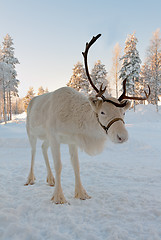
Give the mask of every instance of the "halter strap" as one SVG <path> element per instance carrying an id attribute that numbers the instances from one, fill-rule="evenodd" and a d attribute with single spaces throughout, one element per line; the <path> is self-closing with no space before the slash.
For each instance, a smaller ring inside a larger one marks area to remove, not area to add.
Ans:
<path id="1" fill-rule="evenodd" d="M 103 125 L 102 124 L 99 120 L 98 114 L 96 114 L 97 119 L 102 128 L 106 131 L 106 135 L 108 132 L 109 127 L 110 128 L 113 123 L 115 123 L 115 122 L 120 120 L 121 121 L 125 124 L 124 120 L 121 118 L 115 118 L 110 121 L 107 126 L 107 127 Z"/>

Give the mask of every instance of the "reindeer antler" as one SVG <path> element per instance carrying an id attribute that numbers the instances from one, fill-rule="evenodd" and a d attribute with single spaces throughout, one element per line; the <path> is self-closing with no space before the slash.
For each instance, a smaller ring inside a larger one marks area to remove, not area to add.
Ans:
<path id="1" fill-rule="evenodd" d="M 148 87 L 149 91 L 148 95 L 146 91 L 144 91 L 145 95 L 145 97 L 132 97 L 126 96 L 126 85 L 127 77 L 123 82 L 123 92 L 121 96 L 120 96 L 118 100 L 121 101 L 124 99 L 139 100 L 147 100 L 150 95 L 150 88 L 148 84 Z"/>
<path id="2" fill-rule="evenodd" d="M 89 49 L 101 35 L 102 34 L 98 34 L 98 35 L 94 37 L 93 35 L 93 37 L 89 43 L 87 41 L 86 45 L 85 52 L 82 52 L 84 59 L 86 74 L 90 83 L 93 88 L 97 93 L 96 97 L 100 97 L 104 100 L 103 101 L 109 102 L 113 104 L 117 107 L 124 107 L 126 105 L 126 101 L 123 103 L 119 103 L 121 104 L 111 101 L 113 100 L 106 99 L 103 95 L 106 90 L 106 86 L 103 90 L 102 88 L 103 84 L 101 84 L 100 89 L 99 91 L 98 89 L 94 84 L 90 76 L 88 68 L 87 57 Z"/>
<path id="3" fill-rule="evenodd" d="M 94 37 L 93 35 L 93 37 L 89 43 L 87 41 L 86 45 L 85 52 L 82 52 L 84 59 L 86 74 L 90 83 L 93 88 L 98 94 L 95 96 L 98 96 L 104 98 L 103 93 L 105 92 L 106 88 L 106 86 L 103 90 L 102 88 L 103 84 L 101 84 L 100 89 L 99 91 L 98 89 L 94 84 L 90 76 L 88 68 L 87 57 L 89 49 L 96 41 L 101 35 L 102 34 L 98 34 L 98 35 Z"/>
<path id="4" fill-rule="evenodd" d="M 101 34 L 96 35 L 98 36 L 93 37 L 89 43 L 87 41 L 86 45 L 85 52 L 82 52 L 84 59 L 86 74 L 90 83 L 93 88 L 97 93 L 96 97 L 100 97 L 104 100 L 103 101 L 109 102 L 113 104 L 117 107 L 124 107 L 127 103 L 126 101 L 122 103 L 117 103 L 109 99 L 106 99 L 103 95 L 106 90 L 106 86 L 104 89 L 102 88 L 103 84 L 101 84 L 99 91 L 98 89 L 94 84 L 90 76 L 88 68 L 87 57 L 89 49 L 96 41 L 101 35 Z M 126 80 L 127 80 L 126 78 L 123 82 L 123 92 L 121 96 L 119 97 L 118 101 L 120 102 L 124 99 L 141 100 L 147 100 L 150 94 L 150 88 L 148 84 L 149 91 L 148 95 L 146 91 L 145 92 L 145 97 L 132 97 L 126 96 Z"/>
<path id="5" fill-rule="evenodd" d="M 106 85 L 104 89 L 102 89 L 103 85 L 103 82 L 100 87 L 100 89 L 97 95 L 95 96 L 98 97 L 102 97 L 104 93 L 106 90 Z"/>

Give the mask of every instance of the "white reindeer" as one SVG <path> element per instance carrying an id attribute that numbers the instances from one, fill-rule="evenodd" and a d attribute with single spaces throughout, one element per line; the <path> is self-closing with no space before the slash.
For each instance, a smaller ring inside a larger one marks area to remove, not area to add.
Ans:
<path id="1" fill-rule="evenodd" d="M 122 143 L 128 140 L 128 134 L 124 124 L 124 112 L 131 106 L 129 101 L 123 101 L 121 100 L 130 98 L 125 95 L 125 87 L 126 81 L 124 81 L 124 92 L 118 100 L 115 98 L 111 98 L 106 99 L 103 95 L 106 89 L 102 89 L 102 85 L 99 90 L 95 87 L 89 75 L 87 63 L 87 54 L 90 47 L 98 38 L 101 35 L 98 35 L 92 39 L 89 44 L 87 42 L 85 52 L 83 53 L 85 62 L 86 72 L 90 82 L 98 94 L 94 98 L 90 97 L 89 100 L 87 97 L 71 88 L 65 87 L 59 89 L 53 92 L 36 97 L 31 100 L 27 112 L 27 121 L 26 126 L 28 135 L 32 150 L 31 168 L 26 185 L 33 184 L 35 180 L 34 171 L 34 162 L 36 150 L 36 146 L 37 138 L 43 140 L 42 150 L 47 169 L 47 183 L 52 186 L 55 185 L 55 190 L 52 199 L 53 203 L 62 204 L 67 202 L 64 196 L 61 185 L 61 173 L 62 167 L 60 153 L 60 143 L 68 144 L 72 163 L 75 175 L 75 197 L 83 200 L 90 198 L 83 187 L 81 182 L 80 175 L 78 155 L 78 147 L 85 151 L 88 154 L 92 155 L 100 153 L 103 150 L 106 139 L 109 138 L 116 143 Z M 54 162 L 55 172 L 55 180 L 52 173 L 49 162 L 47 152 L 49 146 L 50 146 Z M 148 96 L 146 93 L 146 99 Z M 100 96 L 103 99 L 99 99 Z"/>

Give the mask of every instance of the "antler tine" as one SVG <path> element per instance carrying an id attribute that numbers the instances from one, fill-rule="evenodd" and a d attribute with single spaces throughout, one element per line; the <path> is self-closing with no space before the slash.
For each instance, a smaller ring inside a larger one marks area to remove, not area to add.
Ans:
<path id="1" fill-rule="evenodd" d="M 128 79 L 124 79 L 123 84 L 123 92 L 121 96 L 120 96 L 118 100 L 120 101 L 124 99 L 126 98 L 124 98 L 126 94 L 126 80 Z"/>
<path id="2" fill-rule="evenodd" d="M 145 95 L 145 97 L 132 97 L 126 96 L 126 80 L 127 80 L 126 78 L 123 82 L 123 92 L 121 96 L 120 96 L 118 100 L 121 101 L 124 99 L 139 100 L 147 100 L 149 98 L 151 90 L 150 92 L 150 88 L 148 84 L 148 87 L 149 91 L 148 95 L 146 91 L 144 91 Z"/>
<path id="3" fill-rule="evenodd" d="M 102 96 L 106 90 L 106 85 L 104 89 L 102 89 L 103 85 L 103 82 L 100 87 L 100 89 L 97 95 L 95 96 L 98 97 L 102 97 Z"/>
<path id="4" fill-rule="evenodd" d="M 82 52 L 84 59 L 86 74 L 91 85 L 98 94 L 99 92 L 99 91 L 95 85 L 94 84 L 90 76 L 88 68 L 87 60 L 87 56 L 89 48 L 90 48 L 101 35 L 101 34 L 96 35 L 98 36 L 93 36 L 93 37 L 89 43 L 87 41 L 86 45 L 85 52 Z"/>

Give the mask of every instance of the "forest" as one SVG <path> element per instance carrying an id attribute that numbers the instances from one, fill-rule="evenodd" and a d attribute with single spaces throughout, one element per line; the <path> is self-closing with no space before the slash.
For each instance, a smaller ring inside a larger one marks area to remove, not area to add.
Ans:
<path id="1" fill-rule="evenodd" d="M 122 82 L 127 78 L 126 85 L 128 96 L 140 96 L 144 95 L 144 91 L 147 90 L 148 85 L 150 86 L 151 92 L 149 99 L 145 102 L 134 101 L 132 106 L 133 106 L 135 112 L 135 105 L 140 103 L 149 104 L 155 104 L 157 113 L 159 109 L 158 107 L 161 97 L 161 44 L 160 29 L 158 29 L 152 34 L 146 54 L 145 62 L 141 61 L 137 47 L 138 40 L 135 33 L 128 35 L 125 41 L 124 53 L 121 56 L 121 48 L 118 42 L 114 47 L 113 51 L 112 66 L 108 73 L 104 64 L 99 60 L 97 60 L 91 72 L 91 76 L 95 85 L 99 88 L 103 82 L 103 86 L 107 86 L 106 97 L 114 95 L 117 99 L 122 88 Z M 18 91 L 18 87 L 21 79 L 17 79 L 16 65 L 20 64 L 14 53 L 14 45 L 13 40 L 8 33 L 4 38 L 4 40 L 0 49 L 0 122 L 6 122 L 12 120 L 12 114 L 19 114 L 27 110 L 27 107 L 30 101 L 34 96 L 43 94 L 48 92 L 48 88 L 44 89 L 41 85 L 36 95 L 32 86 L 31 86 L 23 99 L 19 98 Z M 73 73 L 67 84 L 67 85 L 86 95 L 93 95 L 95 94 L 88 81 L 83 64 L 81 62 L 77 62 L 73 68 Z"/>

